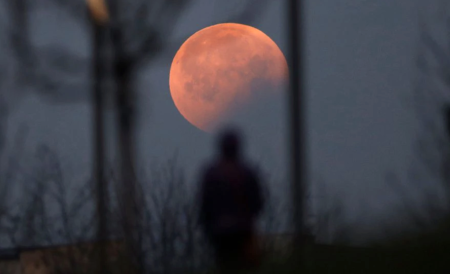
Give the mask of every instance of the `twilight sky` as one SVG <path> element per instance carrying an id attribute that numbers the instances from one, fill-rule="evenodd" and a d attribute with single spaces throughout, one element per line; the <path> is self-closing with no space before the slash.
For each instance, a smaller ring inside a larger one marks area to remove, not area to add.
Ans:
<path id="1" fill-rule="evenodd" d="M 309 155 L 313 176 L 320 176 L 335 195 L 344 199 L 348 222 L 364 228 L 388 218 L 396 198 L 386 187 L 384 177 L 387 171 L 393 171 L 403 176 L 412 156 L 412 143 L 416 135 L 416 124 L 406 102 L 412 90 L 418 37 L 417 27 L 418 0 L 379 0 L 375 1 L 333 0 L 308 1 L 308 97 Z M 168 85 L 171 57 L 158 60 L 141 71 L 137 81 L 139 96 L 139 150 L 145 167 L 153 161 L 166 160 L 177 150 L 186 169 L 192 177 L 198 167 L 211 153 L 212 137 L 189 124 L 178 112 L 171 99 Z M 9 132 L 10 142 L 21 123 L 30 126 L 27 146 L 31 149 L 38 143 L 47 142 L 57 150 L 63 161 L 67 177 L 74 181 L 88 177 L 90 158 L 90 106 L 85 103 L 57 105 L 49 103 L 45 98 L 29 92 L 14 108 L 9 118 Z M 261 161 L 270 173 L 285 173 L 286 149 L 283 144 L 286 139 L 284 99 L 280 101 L 251 111 L 241 119 L 247 130 L 250 155 Z M 36 46 L 58 44 L 76 54 L 89 56 L 89 38 L 82 26 L 55 9 L 50 8 L 32 13 L 33 41 Z M 225 1 L 197 0 L 184 12 L 171 40 L 176 41 L 212 24 L 222 22 L 240 8 L 239 0 Z M 251 24 L 271 37 L 287 55 L 284 1 L 269 1 L 269 5 Z M 81 89 L 88 87 L 86 71 L 75 72 L 70 81 Z"/>

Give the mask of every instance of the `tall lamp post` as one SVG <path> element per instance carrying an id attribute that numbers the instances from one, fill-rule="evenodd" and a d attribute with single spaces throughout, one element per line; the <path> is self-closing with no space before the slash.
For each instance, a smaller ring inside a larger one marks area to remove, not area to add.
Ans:
<path id="1" fill-rule="evenodd" d="M 444 109 L 445 121 L 446 129 L 449 136 L 450 138 L 450 104 L 447 104 Z"/>
<path id="2" fill-rule="evenodd" d="M 113 75 L 117 85 L 116 95 L 115 99 L 117 112 L 118 148 L 120 163 L 119 203 L 127 253 L 134 269 L 127 270 L 131 273 L 141 272 L 143 266 L 138 253 L 138 240 L 136 231 L 140 216 L 137 201 L 136 189 L 135 166 L 134 113 L 134 94 L 130 84 L 130 79 L 132 71 L 132 61 L 128 59 L 124 46 L 123 32 L 117 24 L 120 7 L 118 1 L 112 0 L 108 2 L 108 8 L 104 0 L 88 0 L 88 4 L 92 14 L 94 24 L 95 50 L 94 55 L 96 71 L 97 71 L 94 95 L 96 119 L 95 127 L 97 132 L 97 155 L 104 153 L 103 143 L 103 126 L 100 122 L 104 97 L 100 91 L 99 76 L 101 69 L 100 53 L 101 47 L 101 39 L 104 28 L 107 22 L 110 27 L 112 43 L 114 53 L 113 68 Z M 106 231 L 105 215 L 100 213 L 105 211 L 105 197 L 106 189 L 103 177 L 103 171 L 99 170 L 104 161 L 97 157 L 97 184 L 99 220 L 98 230 L 100 239 L 106 235 L 100 231 Z M 100 264 L 105 270 L 105 252 L 101 251 Z"/>
<path id="3" fill-rule="evenodd" d="M 131 83 L 134 61 L 126 52 L 124 34 L 123 30 L 119 28 L 118 23 L 120 9 L 119 2 L 115 0 L 110 0 L 110 9 L 112 21 L 111 36 L 114 54 L 113 68 L 114 78 L 117 84 L 117 88 L 115 100 L 117 115 L 118 144 L 120 164 L 120 181 L 119 186 L 120 196 L 121 218 L 128 255 L 131 260 L 131 268 L 130 273 L 143 273 L 144 265 L 143 259 L 139 251 L 140 247 L 140 232 L 138 226 L 141 218 L 140 197 L 137 192 L 137 180 L 135 170 L 136 140 L 134 139 L 135 123 L 135 92 Z"/>
<path id="4" fill-rule="evenodd" d="M 87 0 L 88 9 L 91 15 L 93 39 L 92 88 L 93 114 L 94 118 L 93 126 L 94 158 L 94 167 L 93 169 L 95 181 L 95 187 L 97 214 L 97 224 L 98 256 L 98 273 L 102 274 L 107 273 L 107 268 L 105 244 L 105 239 L 107 232 L 107 201 L 106 197 L 107 193 L 107 188 L 104 173 L 105 147 L 104 149 L 104 125 L 103 121 L 104 105 L 104 95 L 101 84 L 105 72 L 104 63 L 102 59 L 103 39 L 104 27 L 108 20 L 108 15 L 105 4 L 103 0 Z"/>
<path id="5" fill-rule="evenodd" d="M 448 153 L 444 165 L 444 179 L 446 183 L 447 190 L 447 194 L 450 194 L 450 188 L 449 190 L 450 184 L 449 186 L 450 180 L 450 170 L 448 167 L 450 164 L 450 152 L 447 150 Z M 447 103 L 444 107 L 444 114 L 446 131 L 448 139 L 447 138 L 448 142 L 447 142 L 450 146 L 450 103 Z"/>
<path id="6" fill-rule="evenodd" d="M 294 246 L 300 268 L 304 265 L 303 262 L 304 228 L 305 189 L 307 174 L 306 149 L 306 127 L 305 102 L 304 49 L 304 1 L 300 0 L 288 0 L 287 7 L 288 42 L 290 55 L 289 59 L 290 71 L 289 107 L 290 139 L 290 152 L 292 199 L 293 221 L 295 229 L 295 239 Z"/>

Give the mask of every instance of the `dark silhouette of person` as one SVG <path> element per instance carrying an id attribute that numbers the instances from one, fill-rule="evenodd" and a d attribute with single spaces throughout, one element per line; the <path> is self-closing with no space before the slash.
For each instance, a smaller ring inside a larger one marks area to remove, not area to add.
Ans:
<path id="1" fill-rule="evenodd" d="M 242 143 L 239 131 L 232 129 L 226 129 L 219 135 L 218 142 L 219 155 L 212 163 L 208 164 L 202 172 L 200 184 L 200 216 L 199 221 L 204 233 L 214 249 L 219 270 L 223 272 L 238 270 L 242 268 L 255 266 L 258 262 L 259 253 L 255 245 L 256 229 L 256 220 L 263 207 L 263 200 L 260 182 L 257 172 L 243 158 L 241 154 Z"/>

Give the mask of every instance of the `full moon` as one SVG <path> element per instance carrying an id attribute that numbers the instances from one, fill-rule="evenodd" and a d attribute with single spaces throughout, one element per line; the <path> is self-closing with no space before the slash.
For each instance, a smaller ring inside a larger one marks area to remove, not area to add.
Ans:
<path id="1" fill-rule="evenodd" d="M 176 54 L 171 65 L 169 81 L 171 96 L 177 109 L 185 119 L 198 128 L 207 132 L 211 132 L 224 123 L 237 112 L 243 113 L 252 101 L 278 93 L 282 85 L 286 83 L 288 76 L 288 69 L 286 60 L 282 52 L 273 40 L 261 31 L 251 26 L 233 23 L 222 23 L 205 28 L 195 33 L 184 42 Z"/>

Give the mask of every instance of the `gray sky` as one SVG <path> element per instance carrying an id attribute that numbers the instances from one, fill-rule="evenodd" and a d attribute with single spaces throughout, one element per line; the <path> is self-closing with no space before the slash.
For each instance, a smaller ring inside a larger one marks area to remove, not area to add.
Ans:
<path id="1" fill-rule="evenodd" d="M 313 175 L 322 177 L 333 192 L 344 199 L 350 221 L 365 227 L 386 218 L 386 212 L 391 210 L 396 198 L 385 186 L 384 176 L 387 171 L 392 170 L 403 176 L 412 156 L 412 143 L 416 135 L 416 125 L 411 112 L 407 107 L 405 101 L 411 93 L 417 46 L 417 0 L 379 0 L 375 1 L 333 0 L 308 1 L 308 93 L 309 153 Z M 166 159 L 178 150 L 183 163 L 191 175 L 211 153 L 211 136 L 195 128 L 178 113 L 171 99 L 168 84 L 168 75 L 171 59 L 152 64 L 142 71 L 137 83 L 140 96 L 139 150 L 144 163 L 149 165 L 152 161 Z M 76 181 L 87 176 L 90 159 L 90 109 L 87 104 L 65 105 L 52 105 L 36 95 L 30 95 L 23 98 L 9 118 L 10 138 L 21 123 L 27 124 L 30 128 L 28 144 L 31 149 L 36 143 L 47 142 L 54 146 L 60 154 L 69 177 Z M 252 156 L 263 161 L 270 172 L 281 173 L 286 172 L 284 162 L 287 157 L 283 142 L 287 137 L 283 128 L 286 113 L 281 104 L 270 106 L 254 120 L 244 119 L 249 127 L 266 127 L 265 131 L 249 135 L 250 152 Z M 51 43 L 58 43 L 79 54 L 88 55 L 89 45 L 85 31 L 65 15 L 50 9 L 33 14 L 33 40 L 36 46 Z M 237 1 L 221 1 L 197 0 L 183 15 L 173 37 L 185 37 L 204 27 L 221 21 L 240 8 Z M 286 34 L 283 1 L 270 1 L 269 7 L 251 24 L 269 35 L 286 54 Z M 85 74 L 74 75 L 74 82 L 79 81 L 86 86 Z"/>

